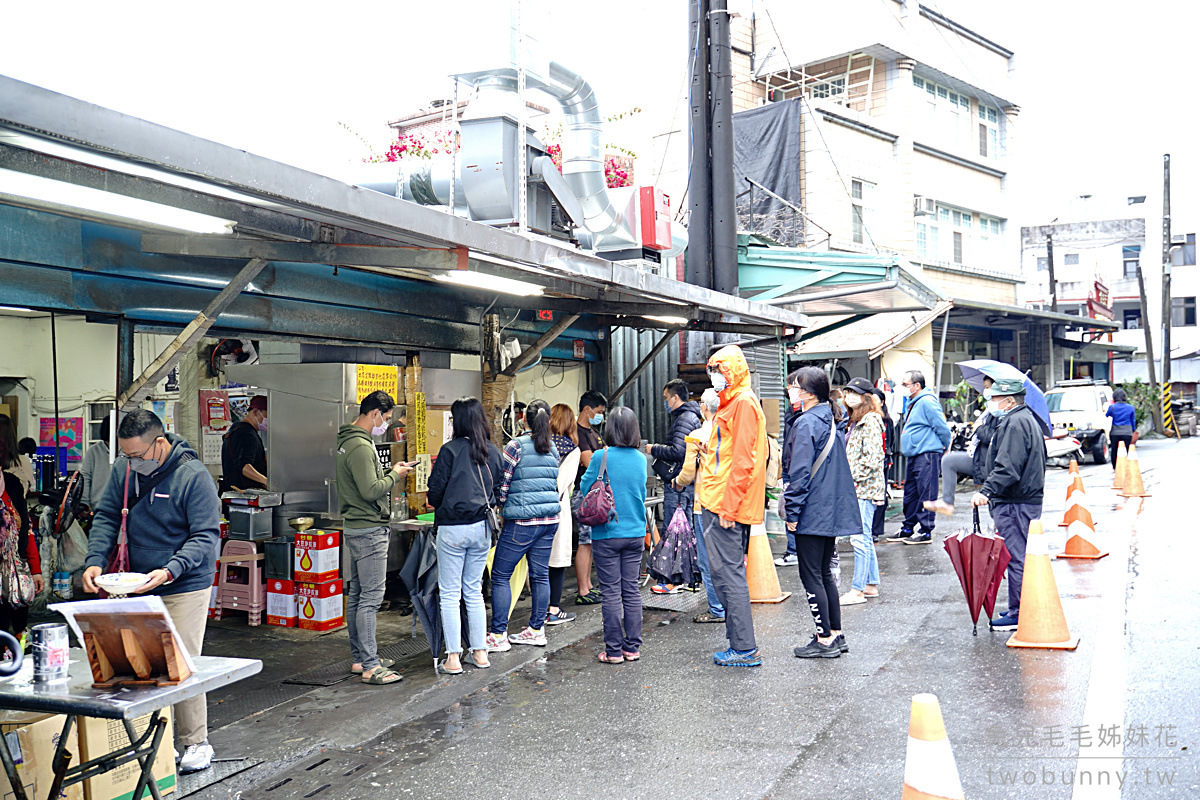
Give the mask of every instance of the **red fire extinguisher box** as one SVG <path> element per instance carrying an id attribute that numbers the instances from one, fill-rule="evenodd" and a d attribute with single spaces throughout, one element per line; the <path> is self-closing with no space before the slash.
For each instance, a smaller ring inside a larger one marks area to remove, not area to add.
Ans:
<path id="1" fill-rule="evenodd" d="M 656 187 L 639 187 L 638 194 L 639 213 L 641 225 L 641 238 L 643 247 L 660 251 L 669 249 L 672 245 L 670 200 L 668 196 Z"/>

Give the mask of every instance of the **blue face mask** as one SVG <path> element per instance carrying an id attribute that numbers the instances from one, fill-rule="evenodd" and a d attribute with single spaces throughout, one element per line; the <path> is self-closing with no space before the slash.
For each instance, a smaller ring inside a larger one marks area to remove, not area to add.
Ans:
<path id="1" fill-rule="evenodd" d="M 1013 409 L 1009 408 L 1010 409 L 998 409 L 992 412 L 993 416 L 994 416 L 998 419 L 1002 418 L 1008 415 Z"/>
<path id="2" fill-rule="evenodd" d="M 669 401 L 665 400 L 663 402 L 664 411 L 669 414 L 672 410 Z"/>
<path id="3" fill-rule="evenodd" d="M 597 413 L 588 420 L 591 425 L 599 425 L 603 422 L 604 416 L 603 414 Z"/>

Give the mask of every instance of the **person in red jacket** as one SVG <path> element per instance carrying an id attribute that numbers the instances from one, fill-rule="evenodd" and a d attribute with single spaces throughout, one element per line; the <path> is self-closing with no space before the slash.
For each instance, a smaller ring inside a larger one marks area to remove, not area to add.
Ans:
<path id="1" fill-rule="evenodd" d="M 3 488 L 0 492 L 0 555 L 6 557 L 12 554 L 17 558 L 26 561 L 32 574 L 35 594 L 40 594 L 44 587 L 39 554 L 35 537 L 32 533 L 21 480 L 10 473 L 4 473 Z M 10 632 L 24 645 L 24 636 L 28 620 L 28 606 L 15 606 L 0 597 L 0 628 Z"/>

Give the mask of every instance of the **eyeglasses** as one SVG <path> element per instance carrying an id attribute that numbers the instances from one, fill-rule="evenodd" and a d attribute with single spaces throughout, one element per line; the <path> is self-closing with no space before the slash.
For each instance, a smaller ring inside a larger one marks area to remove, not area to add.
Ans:
<path id="1" fill-rule="evenodd" d="M 157 442 L 160 437 L 156 437 L 140 454 L 134 455 L 124 453 L 127 459 L 133 460 L 138 459 L 142 459 L 156 446 Z"/>

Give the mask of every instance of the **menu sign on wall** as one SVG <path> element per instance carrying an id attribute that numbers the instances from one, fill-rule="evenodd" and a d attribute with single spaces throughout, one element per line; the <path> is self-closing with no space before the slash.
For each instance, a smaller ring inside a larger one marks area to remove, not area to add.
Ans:
<path id="1" fill-rule="evenodd" d="M 361 403 L 365 397 L 375 391 L 383 391 L 389 394 L 395 402 L 402 402 L 398 396 L 398 370 L 397 366 L 375 365 L 356 365 L 356 402 Z"/>

